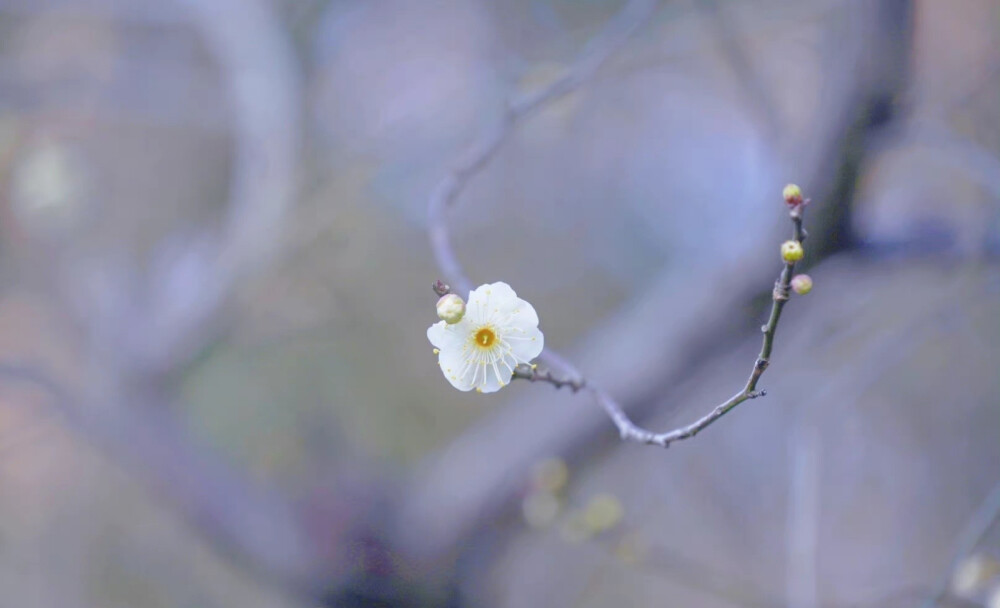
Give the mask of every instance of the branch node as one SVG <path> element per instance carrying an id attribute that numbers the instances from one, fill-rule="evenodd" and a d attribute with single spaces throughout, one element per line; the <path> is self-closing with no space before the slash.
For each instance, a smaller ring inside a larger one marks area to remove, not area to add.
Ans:
<path id="1" fill-rule="evenodd" d="M 436 280 L 434 284 L 432 284 L 432 288 L 436 294 L 440 297 L 442 297 L 452 292 L 450 286 L 444 283 L 440 280 Z"/>
<path id="2" fill-rule="evenodd" d="M 786 301 L 790 299 L 789 286 L 784 284 L 781 280 L 775 282 L 772 294 L 773 300 L 777 302 Z M 765 325 L 765 334 L 767 329 Z"/>

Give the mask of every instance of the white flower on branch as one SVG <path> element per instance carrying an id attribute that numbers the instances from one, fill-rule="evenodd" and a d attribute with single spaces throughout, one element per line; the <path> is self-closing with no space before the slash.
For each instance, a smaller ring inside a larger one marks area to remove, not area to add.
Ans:
<path id="1" fill-rule="evenodd" d="M 470 292 L 465 314 L 457 323 L 449 324 L 443 320 L 431 326 L 427 332 L 428 339 L 434 345 L 440 367 L 446 379 L 456 388 L 463 391 L 495 392 L 509 383 L 518 365 L 527 365 L 542 352 L 545 338 L 538 328 L 539 319 L 531 304 L 519 298 L 507 283 L 484 284 Z"/>

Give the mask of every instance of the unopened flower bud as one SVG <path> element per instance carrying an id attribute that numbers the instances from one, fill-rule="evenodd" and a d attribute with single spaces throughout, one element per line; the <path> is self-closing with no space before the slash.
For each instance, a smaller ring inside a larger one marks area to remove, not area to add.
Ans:
<path id="1" fill-rule="evenodd" d="M 793 206 L 801 204 L 803 202 L 802 193 L 800 187 L 795 184 L 787 184 L 783 190 L 783 198 L 787 204 Z"/>
<path id="2" fill-rule="evenodd" d="M 799 295 L 803 295 L 807 294 L 812 290 L 813 282 L 810 276 L 805 274 L 800 274 L 793 277 L 790 284 L 792 289 Z"/>
<path id="3" fill-rule="evenodd" d="M 448 294 L 443 296 L 438 300 L 436 308 L 438 316 L 448 324 L 456 324 L 464 317 L 466 309 L 465 303 L 457 294 Z"/>
<path id="4" fill-rule="evenodd" d="M 791 240 L 783 243 L 781 247 L 781 258 L 787 263 L 793 263 L 802 259 L 805 254 L 801 245 L 798 241 Z"/>

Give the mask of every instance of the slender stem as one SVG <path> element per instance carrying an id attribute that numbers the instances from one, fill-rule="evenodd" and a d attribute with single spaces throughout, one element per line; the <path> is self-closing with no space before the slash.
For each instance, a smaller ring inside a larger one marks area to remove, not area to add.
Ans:
<path id="1" fill-rule="evenodd" d="M 551 384 L 557 389 L 567 386 L 574 393 L 578 392 L 586 387 L 586 383 L 585 379 L 579 378 L 570 378 L 568 379 L 556 377 L 550 370 L 544 370 L 540 369 L 536 366 L 531 366 L 522 364 L 515 367 L 512 378 L 517 379 L 526 380 L 530 382 L 545 382 Z"/>
<path id="2" fill-rule="evenodd" d="M 761 350 L 754 363 L 750 376 L 743 389 L 691 424 L 663 433 L 652 432 L 635 424 L 616 401 L 596 386 L 588 385 L 582 377 L 569 380 L 555 376 L 550 372 L 515 370 L 514 378 L 537 382 L 548 382 L 557 388 L 568 386 L 575 392 L 584 389 L 588 390 L 602 406 L 619 430 L 622 439 L 666 447 L 673 442 L 693 437 L 742 403 L 766 395 L 765 391 L 757 389 L 758 382 L 769 365 L 773 349 L 776 330 L 784 307 L 790 298 L 791 280 L 794 275 L 795 263 L 786 261 L 772 292 L 772 304 L 767 323 L 760 328 L 763 334 Z M 793 239 L 801 243 L 807 236 L 803 226 L 804 203 L 792 207 L 789 213 L 793 226 Z"/>

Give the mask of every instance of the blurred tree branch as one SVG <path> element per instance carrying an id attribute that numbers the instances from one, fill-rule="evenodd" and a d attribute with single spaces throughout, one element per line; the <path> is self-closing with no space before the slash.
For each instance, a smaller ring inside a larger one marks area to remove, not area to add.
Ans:
<path id="1" fill-rule="evenodd" d="M 513 132 L 517 123 L 547 104 L 574 91 L 596 72 L 611 54 L 621 47 L 652 13 L 658 4 L 658 0 L 630 0 L 601 33 L 596 36 L 566 73 L 548 85 L 536 91 L 509 99 L 499 122 L 490 129 L 434 188 L 428 200 L 429 235 L 433 254 L 445 280 L 460 294 L 467 294 L 473 287 L 456 256 L 452 246 L 445 215 L 471 180 L 486 167 Z M 566 364 L 554 356 L 559 367 L 565 368 Z"/>
<path id="2" fill-rule="evenodd" d="M 221 227 L 206 234 L 171 235 L 155 245 L 147 269 L 129 255 L 69 258 L 60 280 L 86 337 L 93 385 L 102 389 L 77 396 L 38 366 L 0 361 L 0 377 L 46 391 L 49 403 L 70 430 L 109 453 L 167 499 L 200 534 L 238 564 L 293 593 L 315 599 L 336 576 L 327 548 L 319 548 L 291 501 L 278 493 L 263 489 L 201 445 L 175 416 L 170 390 L 163 381 L 189 364 L 225 327 L 225 310 L 236 283 L 267 259 L 280 239 L 282 220 L 294 196 L 300 132 L 301 85 L 294 50 L 270 3 L 262 0 L 179 0 L 177 5 L 161 12 L 151 4 L 132 18 L 168 19 L 167 26 L 193 26 L 221 71 L 231 109 L 232 157 L 228 202 Z"/>
<path id="3" fill-rule="evenodd" d="M 779 109 L 772 98 L 761 73 L 752 62 L 752 55 L 748 51 L 742 34 L 727 13 L 726 8 L 719 6 L 718 0 L 698 0 L 695 5 L 705 15 L 715 34 L 715 40 L 730 66 L 732 73 L 744 90 L 749 101 L 769 138 L 774 139 L 780 135 L 781 118 Z"/>
<path id="4" fill-rule="evenodd" d="M 294 50 L 270 4 L 263 0 L 177 0 L 221 71 L 231 112 L 232 158 L 227 204 L 220 228 L 170 235 L 155 244 L 147 269 L 130 256 L 107 254 L 98 258 L 69 258 L 60 281 L 79 323 L 86 325 L 97 350 L 116 355 L 108 364 L 118 375 L 152 377 L 172 374 L 189 363 L 225 329 L 224 313 L 238 282 L 270 258 L 279 244 L 286 212 L 295 195 L 300 137 L 301 86 Z"/>
<path id="5" fill-rule="evenodd" d="M 292 506 L 277 494 L 259 488 L 196 444 L 171 416 L 169 408 L 147 404 L 94 403 L 75 396 L 65 387 L 36 366 L 0 361 L 0 376 L 7 384 L 22 385 L 43 390 L 51 407 L 73 431 L 115 457 L 117 462 L 139 474 L 141 479 L 175 506 L 177 512 L 205 538 L 235 562 L 296 595 L 316 598 L 329 573 L 323 571 L 320 553 L 307 533 Z"/>
<path id="6" fill-rule="evenodd" d="M 924 608 L 932 608 L 937 605 L 947 596 L 954 574 L 964 560 L 976 547 L 997 522 L 1000 517 L 1000 482 L 986 496 L 979 506 L 959 532 L 954 544 L 953 555 L 947 567 L 933 587 L 932 591 L 920 606 Z"/>

